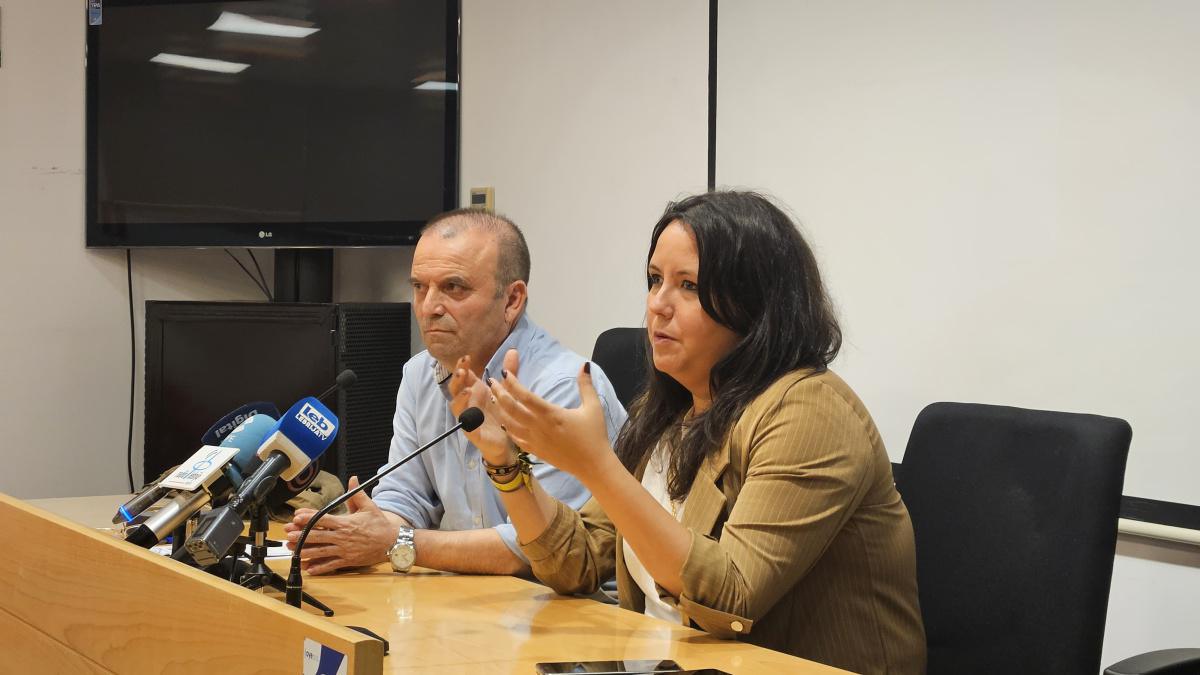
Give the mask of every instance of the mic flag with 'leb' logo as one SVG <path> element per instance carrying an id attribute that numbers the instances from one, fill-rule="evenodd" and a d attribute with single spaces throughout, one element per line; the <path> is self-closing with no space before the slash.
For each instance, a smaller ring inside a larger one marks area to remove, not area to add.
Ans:
<path id="1" fill-rule="evenodd" d="M 258 456 L 265 461 L 272 452 L 283 452 L 291 460 L 290 464 L 279 477 L 286 481 L 294 478 L 331 445 L 338 428 L 338 417 L 315 397 L 307 397 L 299 401 L 280 417 L 275 430 L 258 450 Z"/>
<path id="2" fill-rule="evenodd" d="M 295 417 L 321 439 L 326 440 L 335 428 L 335 423 L 331 423 L 328 417 L 308 402 L 304 402 L 302 409 Z"/>

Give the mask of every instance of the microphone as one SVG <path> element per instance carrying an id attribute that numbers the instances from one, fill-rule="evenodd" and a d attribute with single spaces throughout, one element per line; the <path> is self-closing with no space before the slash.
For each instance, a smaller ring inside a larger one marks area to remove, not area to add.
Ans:
<path id="1" fill-rule="evenodd" d="M 320 470 L 318 462 L 313 462 L 295 478 L 289 481 L 279 481 L 268 495 L 266 499 L 266 504 L 269 509 L 276 509 L 309 487 L 316 477 Z M 243 447 L 225 469 L 226 475 L 230 477 L 236 487 L 240 487 L 243 482 L 259 468 L 262 462 L 258 455 L 258 444 Z"/>
<path id="2" fill-rule="evenodd" d="M 269 416 L 273 422 L 279 415 L 276 406 L 270 402 L 258 401 L 240 406 L 219 419 L 201 438 L 201 444 L 207 446 L 220 446 L 227 436 L 256 414 Z M 120 507 L 111 520 L 115 524 L 123 522 L 130 523 L 142 512 L 167 495 L 171 490 L 157 483 L 146 486 L 136 495 Z M 225 470 L 235 485 L 239 485 L 248 471 L 239 471 L 244 462 L 243 455 L 257 459 L 255 453 L 257 443 L 255 447 L 243 448 Z"/>
<path id="3" fill-rule="evenodd" d="M 221 418 L 209 428 L 201 438 L 201 443 L 205 445 L 219 445 L 224 439 L 228 435 L 254 415 L 262 415 L 269 416 L 273 420 L 279 418 L 279 411 L 275 405 L 266 401 L 255 401 L 238 407 Z"/>
<path id="4" fill-rule="evenodd" d="M 132 522 L 138 515 L 168 494 L 170 490 L 163 487 L 158 483 L 153 483 L 146 486 L 132 498 L 124 504 L 118 507 L 116 514 L 112 518 L 112 524 Z"/>
<path id="5" fill-rule="evenodd" d="M 312 462 L 301 473 L 289 480 L 280 480 L 268 494 L 265 500 L 265 504 L 269 510 L 276 510 L 297 495 L 305 491 L 314 481 L 320 471 L 320 463 Z M 234 481 L 238 484 L 256 470 L 261 463 L 256 453 L 240 452 L 228 469 L 238 471 Z M 339 390 L 347 390 L 355 384 L 357 377 L 353 370 L 345 369 L 336 376 L 335 384 L 316 398 L 323 401 L 329 394 Z M 279 417 L 277 412 L 272 416 Z"/>
<path id="6" fill-rule="evenodd" d="M 223 471 L 235 455 L 246 448 L 257 448 L 276 425 L 275 420 L 265 415 L 256 415 L 246 421 L 226 437 L 219 446 L 204 446 L 156 486 L 175 494 L 168 504 L 126 533 L 126 541 L 147 548 L 152 547 L 185 522 L 195 513 L 213 501 L 225 499 L 237 486 Z"/>
<path id="7" fill-rule="evenodd" d="M 299 536 L 296 547 L 291 559 L 291 565 L 286 586 L 286 603 L 295 607 L 300 607 L 302 598 L 301 554 L 308 534 L 317 522 L 325 515 L 357 494 L 377 484 L 382 478 L 454 433 L 460 429 L 470 432 L 478 428 L 484 421 L 484 414 L 478 407 L 472 407 L 463 411 L 458 418 L 457 424 L 416 450 L 394 463 L 386 467 L 365 482 L 337 498 L 315 513 Z"/>
<path id="8" fill-rule="evenodd" d="M 348 389 L 354 385 L 357 379 L 356 373 L 350 369 L 345 369 L 339 373 L 335 379 L 335 384 L 330 387 L 324 392 L 317 396 L 317 399 L 324 401 L 326 397 L 338 390 L 343 390 Z"/>
<path id="9" fill-rule="evenodd" d="M 202 566 L 214 565 L 222 558 L 240 535 L 243 528 L 243 518 L 252 506 L 261 506 L 279 480 L 290 480 L 299 475 L 332 444 L 338 425 L 337 417 L 315 397 L 307 397 L 298 402 L 281 417 L 255 452 L 262 461 L 256 470 L 242 482 L 236 493 L 224 506 L 212 510 L 201 519 L 194 532 L 184 545 L 195 561 Z"/>
<path id="10" fill-rule="evenodd" d="M 125 541 L 149 549 L 159 543 L 162 539 L 188 520 L 190 516 L 202 508 L 212 500 L 206 489 L 196 492 L 179 492 L 166 505 L 126 534 Z"/>

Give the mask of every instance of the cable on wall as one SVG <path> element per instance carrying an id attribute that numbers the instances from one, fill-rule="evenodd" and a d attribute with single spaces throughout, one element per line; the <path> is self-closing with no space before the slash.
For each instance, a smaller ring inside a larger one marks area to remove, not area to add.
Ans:
<path id="1" fill-rule="evenodd" d="M 126 248 L 126 255 L 128 299 L 130 330 L 130 373 L 129 408 L 127 443 L 127 469 L 130 493 L 136 492 L 133 475 L 132 462 L 132 448 L 136 378 L 136 342 L 132 279 L 132 268 L 131 249 Z"/>
<path id="2" fill-rule="evenodd" d="M 256 270 L 262 283 L 262 288 L 266 289 L 270 288 L 263 272 L 252 249 L 248 248 L 246 250 L 254 264 Z M 268 299 L 273 302 L 274 300 L 273 295 L 268 291 Z"/>
<path id="3" fill-rule="evenodd" d="M 716 186 L 717 100 L 717 78 L 718 74 L 717 65 L 718 0 L 710 0 L 709 7 L 709 56 L 708 79 L 708 143 L 707 186 L 709 191 L 715 190 Z"/>
<path id="4" fill-rule="evenodd" d="M 261 281 L 226 247 L 224 251 L 242 270 L 254 283 L 269 301 L 273 301 L 273 297 L 269 290 L 264 277 Z M 257 260 L 254 265 L 257 267 Z M 261 267 L 259 271 L 261 276 Z M 253 260 L 253 254 L 251 256 Z"/>

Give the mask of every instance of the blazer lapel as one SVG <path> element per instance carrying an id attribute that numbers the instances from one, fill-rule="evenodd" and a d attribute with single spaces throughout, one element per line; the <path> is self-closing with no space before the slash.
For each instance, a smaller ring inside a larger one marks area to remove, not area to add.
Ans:
<path id="1" fill-rule="evenodd" d="M 682 524 L 688 528 L 704 534 L 712 534 L 718 520 L 726 504 L 726 497 L 716 483 L 729 465 L 729 446 L 724 443 L 717 453 L 707 458 L 698 471 L 684 504 Z"/>
<path id="2" fill-rule="evenodd" d="M 618 595 L 624 606 L 639 613 L 645 613 L 645 598 L 643 593 L 631 576 L 626 565 L 624 557 L 623 538 L 618 530 L 615 539 L 615 549 L 616 567 L 615 572 L 618 588 Z M 647 453 L 634 470 L 634 476 L 640 483 L 649 462 L 650 453 Z"/>

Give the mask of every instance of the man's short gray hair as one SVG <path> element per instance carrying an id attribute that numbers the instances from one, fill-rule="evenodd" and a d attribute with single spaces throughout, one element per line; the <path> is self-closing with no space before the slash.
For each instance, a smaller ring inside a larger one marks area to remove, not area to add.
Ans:
<path id="1" fill-rule="evenodd" d="M 451 238 L 467 228 L 479 228 L 491 233 L 497 241 L 497 266 L 496 271 L 497 293 L 503 293 L 503 289 L 517 280 L 529 282 L 531 265 L 529 250 L 524 236 L 520 228 L 511 220 L 505 216 L 478 209 L 462 208 L 440 214 L 431 219 L 421 230 L 421 237 L 429 232 L 434 231 L 443 238 Z"/>

